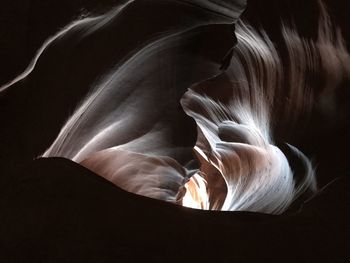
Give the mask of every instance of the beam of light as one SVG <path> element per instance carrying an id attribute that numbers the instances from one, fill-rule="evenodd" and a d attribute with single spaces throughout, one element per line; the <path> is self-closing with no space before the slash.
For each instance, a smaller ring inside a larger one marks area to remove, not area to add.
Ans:
<path id="1" fill-rule="evenodd" d="M 182 205 L 191 208 L 209 210 L 210 206 L 209 200 L 209 196 L 207 190 L 207 183 L 204 179 L 203 177 L 196 173 L 189 180 L 185 185 L 186 191 L 186 192 L 182 199 Z"/>

